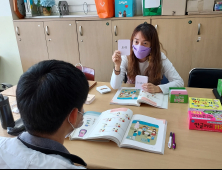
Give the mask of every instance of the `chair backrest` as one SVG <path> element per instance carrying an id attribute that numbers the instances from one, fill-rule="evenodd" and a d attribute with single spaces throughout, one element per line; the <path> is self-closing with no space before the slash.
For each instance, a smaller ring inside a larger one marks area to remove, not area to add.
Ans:
<path id="1" fill-rule="evenodd" d="M 202 68 L 195 68 L 190 71 L 189 79 L 188 83 L 188 87 L 205 88 L 209 88 L 214 89 L 212 88 L 217 88 L 218 83 L 218 79 L 222 79 L 222 69 L 218 69 Z"/>
<path id="2" fill-rule="evenodd" d="M 169 82 L 169 80 L 165 77 L 167 76 L 163 75 L 163 79 L 161 81 L 162 86 L 164 84 L 168 84 Z"/>
<path id="3" fill-rule="evenodd" d="M 80 65 L 81 66 L 77 66 L 75 67 L 82 71 L 85 75 L 87 79 L 87 80 L 94 81 L 95 81 L 95 70 L 91 68 L 90 68 Z"/>

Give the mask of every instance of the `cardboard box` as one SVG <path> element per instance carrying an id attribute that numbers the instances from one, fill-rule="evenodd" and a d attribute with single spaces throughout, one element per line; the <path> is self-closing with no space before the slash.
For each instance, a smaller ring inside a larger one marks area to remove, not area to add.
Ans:
<path id="1" fill-rule="evenodd" d="M 221 98 L 222 96 L 222 79 L 219 79 L 218 82 L 217 90 Z"/>
<path id="2" fill-rule="evenodd" d="M 185 15 L 186 9 L 186 0 L 163 0 L 162 5 L 162 15 Z"/>
<path id="3" fill-rule="evenodd" d="M 188 113 L 189 129 L 192 130 L 208 131 L 215 132 L 222 132 L 222 112 L 205 112 L 207 113 L 200 111 L 188 111 Z"/>
<path id="4" fill-rule="evenodd" d="M 169 97 L 170 95 L 170 103 L 188 103 L 188 92 L 185 90 L 171 90 L 170 93 Z"/>
<path id="5" fill-rule="evenodd" d="M 189 129 L 192 130 L 210 131 L 215 132 L 222 132 L 222 107 L 220 101 L 216 99 L 195 98 L 192 97 L 190 98 L 189 99 L 188 119 L 189 125 Z"/>
<path id="6" fill-rule="evenodd" d="M 215 0 L 188 0 L 187 5 L 187 12 L 200 12 L 198 13 L 205 12 L 213 12 Z"/>

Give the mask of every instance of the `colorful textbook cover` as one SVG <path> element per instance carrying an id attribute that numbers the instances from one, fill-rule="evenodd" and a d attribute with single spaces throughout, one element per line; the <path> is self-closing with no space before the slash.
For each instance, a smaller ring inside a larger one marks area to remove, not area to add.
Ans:
<path id="1" fill-rule="evenodd" d="M 188 112 L 189 128 L 191 130 L 200 130 L 205 131 L 222 132 L 222 107 L 220 101 L 216 99 L 195 98 L 194 98 L 190 98 L 189 101 L 189 108 Z"/>
<path id="2" fill-rule="evenodd" d="M 132 109 L 124 108 L 118 108 L 116 109 L 108 110 L 102 113 L 94 112 L 86 112 L 84 115 L 84 124 L 80 128 L 75 130 L 70 136 L 70 140 L 109 140 L 115 142 L 119 147 L 124 148 L 130 148 L 150 152 L 161 154 L 164 154 L 165 142 L 167 126 L 167 120 L 161 120 L 141 115 L 133 115 Z"/>

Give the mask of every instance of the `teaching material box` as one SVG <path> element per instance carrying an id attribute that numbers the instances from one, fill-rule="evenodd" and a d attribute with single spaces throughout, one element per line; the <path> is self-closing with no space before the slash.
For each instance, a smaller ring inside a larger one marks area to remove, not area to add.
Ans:
<path id="1" fill-rule="evenodd" d="M 134 15 L 135 8 L 134 4 L 134 0 L 115 0 L 115 17 L 133 17 Z"/>
<path id="2" fill-rule="evenodd" d="M 170 88 L 169 99 L 170 97 L 170 103 L 188 103 L 188 93 L 186 89 L 184 88 Z"/>
<path id="3" fill-rule="evenodd" d="M 222 132 L 222 107 L 220 101 L 216 99 L 195 98 L 189 98 L 189 108 L 188 113 L 189 129 L 192 130 L 210 131 L 215 132 Z"/>

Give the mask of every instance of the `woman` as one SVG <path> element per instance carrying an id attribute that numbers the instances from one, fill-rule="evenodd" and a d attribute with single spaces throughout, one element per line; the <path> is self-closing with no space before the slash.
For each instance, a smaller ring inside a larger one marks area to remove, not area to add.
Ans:
<path id="1" fill-rule="evenodd" d="M 143 90 L 150 93 L 160 93 L 169 94 L 169 87 L 182 87 L 185 85 L 183 80 L 175 69 L 172 64 L 167 58 L 164 53 L 161 52 L 160 48 L 160 44 L 157 31 L 153 25 L 149 24 L 141 24 L 135 29 L 132 35 L 131 40 L 132 47 L 131 48 L 131 52 L 130 56 L 121 56 L 121 51 L 115 51 L 112 57 L 112 59 L 115 65 L 111 80 L 111 85 L 113 89 L 117 89 L 121 88 L 122 82 L 124 80 L 126 73 L 128 79 L 127 83 L 131 84 L 135 84 L 135 77 L 138 75 L 148 76 L 149 78 L 148 83 L 142 85 Z M 164 85 L 160 85 L 164 74 L 169 81 L 169 83 Z"/>

